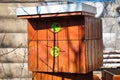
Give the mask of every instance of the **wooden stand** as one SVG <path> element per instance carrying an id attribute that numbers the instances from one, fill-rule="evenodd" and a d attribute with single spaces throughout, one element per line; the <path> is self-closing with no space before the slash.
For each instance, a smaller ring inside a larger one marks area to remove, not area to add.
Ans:
<path id="1" fill-rule="evenodd" d="M 90 72 L 86 74 L 79 74 L 65 73 L 43 73 L 37 72 L 33 72 L 33 77 L 32 75 L 33 79 L 31 80 L 93 80 L 93 72 Z"/>

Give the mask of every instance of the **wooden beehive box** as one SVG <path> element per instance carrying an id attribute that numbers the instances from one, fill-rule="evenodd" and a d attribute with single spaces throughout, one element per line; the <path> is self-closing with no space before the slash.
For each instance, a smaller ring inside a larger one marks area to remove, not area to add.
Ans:
<path id="1" fill-rule="evenodd" d="M 27 13 L 27 8 L 20 10 L 26 10 L 23 14 L 25 16 L 22 16 L 18 14 L 18 17 L 23 18 L 28 18 L 28 56 L 29 70 L 31 71 L 50 72 L 56 72 L 75 73 L 86 73 L 91 71 L 102 66 L 103 62 L 102 49 L 102 26 L 101 19 L 95 18 L 94 17 L 94 12 L 95 8 L 92 7 L 81 3 L 80 4 L 60 5 L 65 9 L 69 7 L 69 10 L 56 10 L 61 12 L 53 12 L 55 11 L 45 12 L 45 7 L 41 7 L 40 10 L 39 9 L 39 7 L 36 7 L 37 11 L 37 15 L 36 13 L 30 15 L 30 12 Z M 46 9 L 50 10 L 54 10 L 52 9 L 60 6 L 53 6 L 52 7 Z M 41 14 L 38 14 L 39 11 L 41 10 Z M 79 7 L 77 8 L 73 8 L 77 6 Z"/>
<path id="2" fill-rule="evenodd" d="M 110 69 L 106 70 L 103 70 L 102 73 L 102 80 L 120 80 L 120 69 Z"/>

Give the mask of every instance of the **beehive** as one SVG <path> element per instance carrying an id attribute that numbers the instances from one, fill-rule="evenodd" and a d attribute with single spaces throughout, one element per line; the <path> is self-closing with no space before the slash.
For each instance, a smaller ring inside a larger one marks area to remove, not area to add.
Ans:
<path id="1" fill-rule="evenodd" d="M 41 7 L 40 10 L 39 9 L 39 7 L 36 7 L 37 11 L 37 15 L 36 13 L 30 14 L 32 12 L 24 13 L 27 12 L 27 8 L 23 9 L 19 9 L 19 11 L 24 11 L 21 17 L 18 13 L 18 17 L 23 18 L 28 18 L 28 23 L 27 21 L 28 27 L 28 55 L 29 61 L 28 59 L 29 65 L 29 70 L 31 71 L 50 72 L 56 72 L 75 73 L 86 73 L 98 68 L 102 66 L 103 61 L 101 60 L 103 59 L 102 52 L 102 26 L 101 19 L 95 18 L 94 17 L 95 11 L 94 13 L 95 8 L 92 7 L 81 3 L 80 4 L 60 5 L 65 8 L 64 9 L 58 10 L 55 12 L 53 11 L 45 12 L 45 7 Z M 46 9 L 53 10 L 53 8 L 60 7 L 58 6 L 50 6 L 52 7 Z M 42 12 L 38 14 L 39 11 L 41 11 Z M 56 12 L 59 11 L 61 12 Z"/>

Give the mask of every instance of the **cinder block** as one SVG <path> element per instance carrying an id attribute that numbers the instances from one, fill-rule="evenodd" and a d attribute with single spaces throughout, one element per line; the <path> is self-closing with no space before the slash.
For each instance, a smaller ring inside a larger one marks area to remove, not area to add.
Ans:
<path id="1" fill-rule="evenodd" d="M 27 63 L 0 63 L 0 78 L 26 78 L 31 77 L 31 73 L 29 72 L 27 66 L 28 68 Z"/>
<path id="2" fill-rule="evenodd" d="M 28 57 L 27 49 L 28 48 L 0 48 L 0 63 L 27 63 L 28 59 L 28 58 L 27 55 Z"/>
<path id="3" fill-rule="evenodd" d="M 12 18 L 14 19 L 4 18 L 6 19 L 0 19 L 0 33 L 5 33 L 3 32 L 8 33 L 26 33 L 27 31 L 27 27 L 26 20 L 24 19 L 16 19 Z"/>
<path id="4" fill-rule="evenodd" d="M 0 38 L 1 40 L 0 41 L 1 41 L 0 45 L 1 43 L 0 47 L 3 48 L 10 48 L 23 47 L 27 47 L 27 34 L 25 33 L 8 33 L 4 34 L 0 34 L 1 37 L 2 35 L 2 38 Z"/>

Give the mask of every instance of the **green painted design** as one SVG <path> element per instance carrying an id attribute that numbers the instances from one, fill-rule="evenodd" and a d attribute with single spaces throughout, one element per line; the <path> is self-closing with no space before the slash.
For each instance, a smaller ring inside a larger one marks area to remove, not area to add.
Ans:
<path id="1" fill-rule="evenodd" d="M 59 23 L 53 23 L 51 27 L 52 32 L 56 33 L 60 31 L 61 29 L 61 27 Z"/>
<path id="2" fill-rule="evenodd" d="M 60 49 L 57 47 L 52 47 L 50 50 L 50 54 L 54 57 L 55 57 L 59 56 L 60 52 Z"/>

